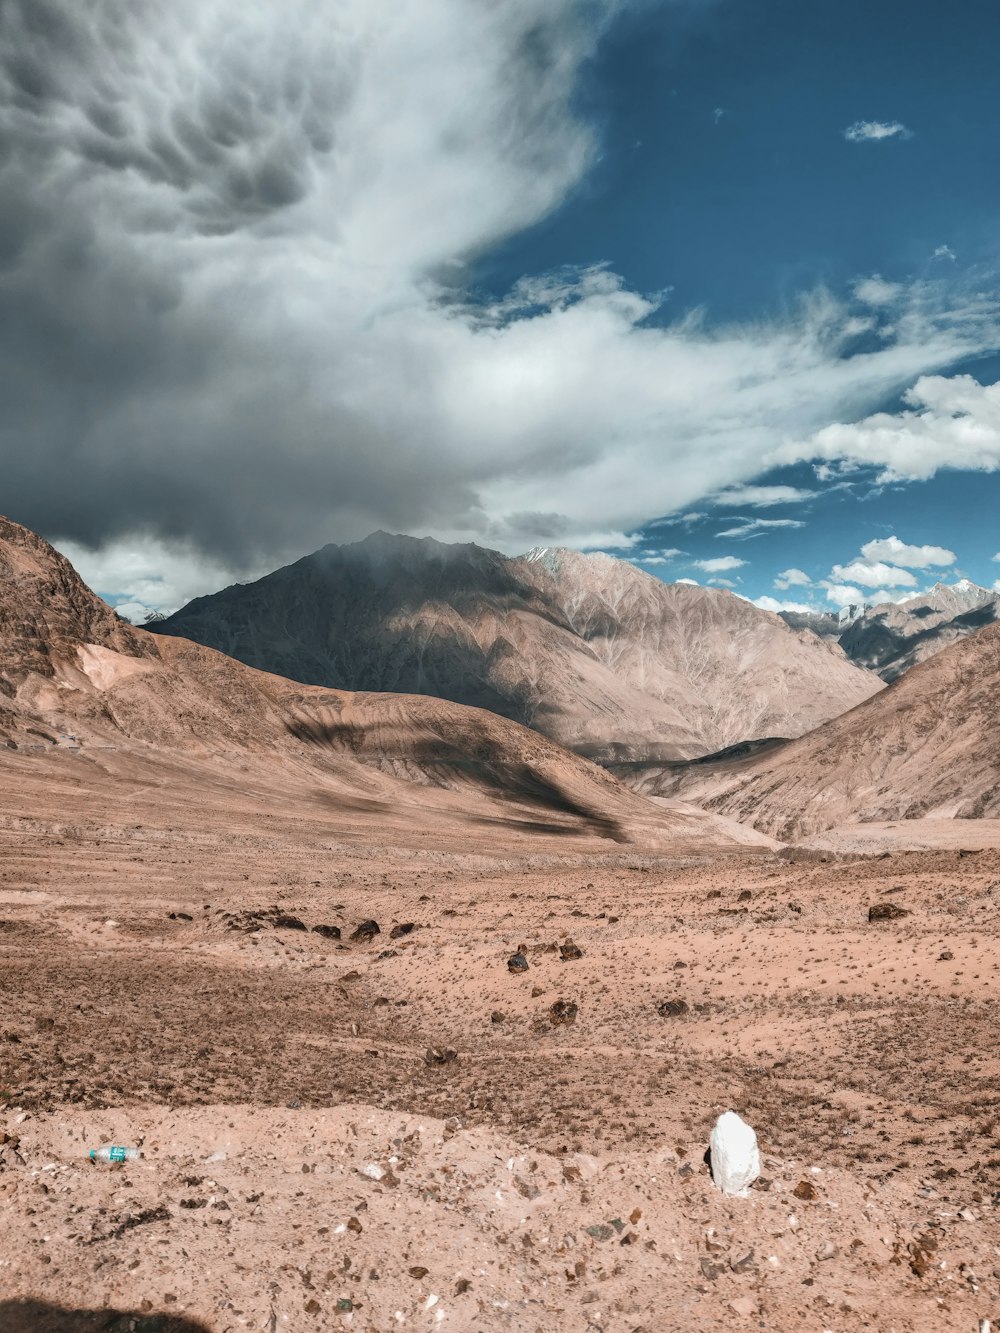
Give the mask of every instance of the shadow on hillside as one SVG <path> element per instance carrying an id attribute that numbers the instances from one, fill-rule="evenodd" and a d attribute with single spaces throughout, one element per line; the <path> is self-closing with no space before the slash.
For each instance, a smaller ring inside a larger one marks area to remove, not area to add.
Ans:
<path id="1" fill-rule="evenodd" d="M 174 1315 L 110 1309 L 68 1309 L 45 1302 L 30 1300 L 0 1300 L 0 1329 L 5 1333 L 146 1333 L 212 1333 L 203 1322 Z"/>

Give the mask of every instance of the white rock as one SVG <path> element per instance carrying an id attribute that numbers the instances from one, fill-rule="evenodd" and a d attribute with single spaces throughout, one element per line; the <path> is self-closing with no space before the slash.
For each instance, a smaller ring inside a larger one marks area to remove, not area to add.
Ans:
<path id="1" fill-rule="evenodd" d="M 719 1117 L 712 1131 L 710 1141 L 711 1166 L 714 1183 L 725 1195 L 744 1194 L 747 1188 L 760 1174 L 761 1164 L 755 1131 L 734 1112 L 728 1111 Z"/>

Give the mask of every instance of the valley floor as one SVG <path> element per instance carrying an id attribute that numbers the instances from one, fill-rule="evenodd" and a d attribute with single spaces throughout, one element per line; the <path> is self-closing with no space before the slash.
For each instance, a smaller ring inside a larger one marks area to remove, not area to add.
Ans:
<path id="1" fill-rule="evenodd" d="M 184 1333 L 319 1329 L 585 1330 L 624 1333 L 711 1329 L 969 1331 L 1000 1311 L 1000 965 L 997 952 L 1000 851 L 965 847 L 849 857 L 751 848 L 657 856 L 602 840 L 442 821 L 421 829 L 333 803 L 210 782 L 138 765 L 98 777 L 65 759 L 3 759 L 0 817 L 0 1328 L 10 1333 L 133 1328 Z M 714 1118 L 733 1107 L 759 1131 L 768 1186 L 729 1200 L 715 1191 L 702 1158 Z M 119 1168 L 88 1164 L 85 1151 L 108 1141 L 142 1144 L 143 1159 Z M 910 914 L 870 925 L 869 906 L 889 902 Z M 530 969 L 512 976 L 506 958 L 523 942 Z M 382 929 L 368 944 L 348 938 L 368 918 Z M 577 1005 L 575 1022 L 552 1021 L 557 1000 Z M 570 936 L 584 956 L 562 962 L 557 946 Z M 675 1017 L 658 1010 L 671 999 L 688 1007 Z M 341 942 L 311 928 L 339 926 Z"/>

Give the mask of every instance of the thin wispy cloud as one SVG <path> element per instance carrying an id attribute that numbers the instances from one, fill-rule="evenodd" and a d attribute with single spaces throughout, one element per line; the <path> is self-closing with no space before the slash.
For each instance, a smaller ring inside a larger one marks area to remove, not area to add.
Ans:
<path id="1" fill-rule="evenodd" d="M 913 137 L 912 132 L 899 121 L 888 122 L 859 120 L 848 127 L 843 132 L 844 138 L 853 143 L 885 141 L 892 138 L 907 139 Z"/>
<path id="2" fill-rule="evenodd" d="M 731 538 L 738 540 L 745 540 L 765 535 L 769 531 L 785 529 L 800 529 L 806 526 L 805 521 L 792 519 L 744 519 L 738 525 L 719 532 L 715 535 L 720 539 Z"/>

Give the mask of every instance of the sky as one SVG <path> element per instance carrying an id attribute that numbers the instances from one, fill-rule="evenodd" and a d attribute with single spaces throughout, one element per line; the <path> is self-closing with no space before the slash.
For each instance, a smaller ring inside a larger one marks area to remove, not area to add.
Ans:
<path id="1" fill-rule="evenodd" d="M 1000 579 L 1000 297 L 997 46 L 1000 10 L 982 0 L 960 0 L 948 10 L 917 0 L 505 0 L 23 0 L 4 0 L 0 23 L 0 510 L 52 539 L 100 592 L 134 619 L 378 528 L 521 551 L 540 544 L 613 551 L 661 578 L 714 582 L 771 609 L 903 598 L 941 579 Z"/>

